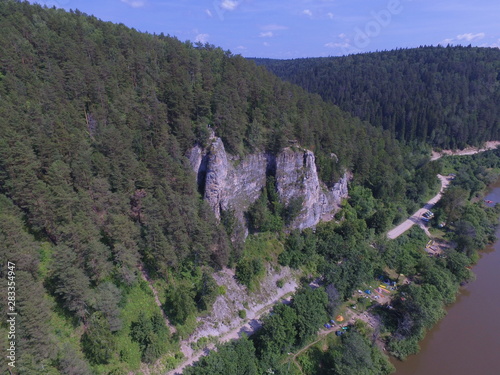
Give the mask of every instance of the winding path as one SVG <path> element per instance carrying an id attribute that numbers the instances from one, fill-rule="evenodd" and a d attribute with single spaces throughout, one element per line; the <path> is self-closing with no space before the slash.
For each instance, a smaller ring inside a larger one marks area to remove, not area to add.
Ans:
<path id="1" fill-rule="evenodd" d="M 163 306 L 159 298 L 158 293 L 153 284 L 153 282 L 150 278 L 146 270 L 142 264 L 139 264 L 139 271 L 140 269 L 142 279 L 147 282 L 149 287 L 153 293 L 156 305 L 158 306 L 162 314 L 164 321 L 166 325 L 169 329 L 171 334 L 173 334 L 177 332 L 176 328 L 169 320 L 163 308 Z"/>
<path id="2" fill-rule="evenodd" d="M 446 189 L 450 182 L 447 177 L 441 175 L 437 175 L 441 182 L 441 188 L 438 194 L 428 201 L 422 208 L 417 211 L 406 220 L 388 232 L 386 236 L 390 239 L 395 239 L 408 230 L 415 224 L 419 225 L 424 230 L 429 237 L 430 235 L 426 226 L 421 221 L 422 214 L 431 209 L 441 198 L 445 189 Z M 484 148 L 469 148 L 462 150 L 443 150 L 440 152 L 432 151 L 431 161 L 437 160 L 444 156 L 452 156 L 471 155 L 497 148 L 500 144 L 500 141 L 490 141 L 486 143 Z"/>
<path id="3" fill-rule="evenodd" d="M 441 198 L 445 189 L 446 189 L 450 182 L 447 176 L 437 175 L 441 182 L 441 188 L 438 194 L 429 200 L 423 207 L 418 210 L 405 221 L 388 232 L 387 235 L 389 239 L 394 239 L 396 238 L 411 228 L 415 224 L 419 225 L 429 235 L 427 228 L 423 224 L 421 220 L 422 214 L 431 209 Z"/>
<path id="4" fill-rule="evenodd" d="M 289 292 L 285 292 L 281 294 L 270 303 L 256 313 L 254 317 L 237 326 L 228 332 L 218 337 L 217 339 L 220 344 L 235 339 L 239 339 L 243 333 L 249 336 L 262 327 L 260 319 L 262 315 L 269 312 L 276 304 L 282 302 L 284 298 L 289 294 Z M 183 340 L 181 343 L 181 351 L 186 355 L 186 359 L 175 369 L 168 371 L 166 375 L 173 375 L 182 374 L 182 371 L 187 367 L 192 365 L 202 357 L 208 355 L 212 350 L 216 350 L 216 344 L 211 343 L 201 350 L 197 351 L 192 350 L 189 344 L 189 340 Z"/>

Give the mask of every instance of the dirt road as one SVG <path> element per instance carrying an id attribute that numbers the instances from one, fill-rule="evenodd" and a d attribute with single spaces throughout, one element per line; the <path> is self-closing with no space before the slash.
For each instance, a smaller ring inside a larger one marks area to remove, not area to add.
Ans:
<path id="1" fill-rule="evenodd" d="M 485 147 L 481 148 L 468 148 L 461 150 L 443 150 L 440 152 L 432 151 L 431 161 L 436 160 L 446 155 L 458 156 L 461 155 L 471 155 L 493 149 L 497 148 L 500 144 L 500 141 L 490 141 L 485 143 Z"/>
<path id="2" fill-rule="evenodd" d="M 441 188 L 439 193 L 427 202 L 425 206 L 420 209 L 404 222 L 388 232 L 387 236 L 391 239 L 396 238 L 416 224 L 420 225 L 426 232 L 429 235 L 428 231 L 421 220 L 422 214 L 433 207 L 441 198 L 443 192 L 450 183 L 447 177 L 438 174 L 438 177 L 441 181 Z M 279 298 L 254 315 L 251 319 L 217 338 L 219 342 L 226 342 L 240 337 L 242 333 L 251 334 L 261 327 L 260 316 L 269 311 L 276 302 L 277 304 L 283 296 Z M 183 369 L 193 364 L 211 351 L 215 349 L 215 344 L 210 344 L 202 350 L 194 351 L 190 346 L 189 340 L 184 340 L 181 344 L 181 350 L 186 357 L 186 361 L 175 369 L 168 372 L 167 375 L 181 374 Z M 487 142 L 484 149 L 467 149 L 458 151 L 444 150 L 439 153 L 433 151 L 431 160 L 436 160 L 445 155 L 469 155 L 495 148 L 500 145 L 500 141 Z M 318 341 L 318 340 L 310 344 L 293 355 L 292 360 L 296 363 L 296 357 Z M 325 331 L 324 330 L 319 333 L 320 338 L 325 335 L 334 332 L 329 330 Z M 357 318 L 367 321 L 368 315 L 363 316 L 361 313 Z M 147 276 L 143 274 L 143 279 Z M 169 321 L 165 316 L 166 322 Z"/>
<path id="3" fill-rule="evenodd" d="M 422 227 L 426 232 L 429 236 L 427 229 L 423 224 L 421 218 L 424 213 L 432 208 L 441 198 L 444 191 L 450 182 L 446 176 L 437 175 L 441 182 L 441 187 L 440 192 L 426 203 L 422 208 L 418 210 L 405 221 L 391 230 L 389 231 L 387 235 L 389 239 L 394 239 L 396 238 L 411 228 L 412 226 L 416 224 Z"/>
<path id="4" fill-rule="evenodd" d="M 430 209 L 441 199 L 444 189 L 448 186 L 450 181 L 444 176 L 438 174 L 438 177 L 441 181 L 441 188 L 439 193 L 425 204 L 426 205 L 412 215 L 405 221 L 388 232 L 387 236 L 390 239 L 394 239 L 410 229 L 413 225 L 418 224 L 426 233 L 429 237 L 430 234 L 427 228 L 424 224 L 421 219 L 423 213 Z M 486 143 L 484 148 L 469 148 L 461 150 L 443 150 L 440 152 L 432 151 L 431 161 L 436 160 L 446 155 L 456 156 L 465 155 L 471 155 L 497 148 L 500 144 L 500 141 L 490 141 Z"/>
<path id="5" fill-rule="evenodd" d="M 294 280 L 286 283 L 285 286 L 289 284 L 291 285 L 287 288 L 280 288 L 276 292 L 272 300 L 269 300 L 268 303 L 260 305 L 258 310 L 253 310 L 251 309 L 247 311 L 247 319 L 230 330 L 217 336 L 217 342 L 222 343 L 236 339 L 240 338 L 243 334 L 250 335 L 257 331 L 262 326 L 260 318 L 271 310 L 277 303 L 284 303 L 288 299 L 284 299 L 289 296 L 292 290 L 294 291 L 298 286 L 297 282 Z M 209 354 L 211 350 L 216 350 L 216 346 L 213 342 L 201 350 L 196 351 L 192 349 L 190 345 L 193 341 L 193 337 L 188 338 L 188 339 L 181 341 L 181 350 L 185 357 L 185 361 L 175 369 L 168 372 L 166 375 L 170 375 L 181 374 L 184 369 L 198 361 L 202 357 Z M 272 279 L 275 285 L 276 281 Z M 224 271 L 229 272 L 229 270 Z"/>
<path id="6" fill-rule="evenodd" d="M 371 314 L 368 310 L 363 312 L 359 312 L 349 309 L 349 320 L 345 323 L 340 325 L 336 325 L 330 329 L 321 329 L 317 335 L 317 339 L 307 345 L 303 347 L 295 353 L 289 353 L 289 361 L 293 361 L 299 370 L 302 374 L 304 373 L 300 364 L 296 358 L 306 351 L 311 347 L 316 344 L 323 339 L 326 335 L 333 334 L 343 326 L 348 326 L 353 325 L 358 320 L 365 322 L 369 327 L 375 330 L 379 329 L 381 322 L 379 317 Z"/>

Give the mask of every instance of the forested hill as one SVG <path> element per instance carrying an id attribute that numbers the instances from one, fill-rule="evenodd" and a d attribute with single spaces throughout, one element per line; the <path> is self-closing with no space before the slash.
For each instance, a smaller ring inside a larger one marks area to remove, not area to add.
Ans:
<path id="1" fill-rule="evenodd" d="M 484 141 L 500 139 L 500 48 L 457 47 L 424 47 L 337 57 L 284 60 L 256 59 L 257 63 L 266 67 L 281 78 L 300 85 L 309 91 L 320 94 L 325 100 L 332 102 L 344 110 L 369 122 L 373 125 L 387 129 L 399 139 L 407 141 L 421 140 L 443 148 L 461 148 L 467 145 L 476 145 Z"/>
<path id="2" fill-rule="evenodd" d="M 5 279 L 8 261 L 16 263 L 16 310 L 19 322 L 17 336 L 17 371 L 21 374 L 88 374 L 92 372 L 122 374 L 139 367 L 140 361 L 153 362 L 176 340 L 169 335 L 147 286 L 139 282 L 139 266 L 142 262 L 153 279 L 168 280 L 168 294 L 178 310 L 169 316 L 178 327 L 211 307 L 216 295 L 211 271 L 238 262 L 241 249 L 230 242 L 227 234 L 197 191 L 196 181 L 184 153 L 196 143 L 205 144 L 209 136 L 208 123 L 223 140 L 229 153 L 242 155 L 263 150 L 276 153 L 292 139 L 315 152 L 320 175 L 324 182 L 334 182 L 346 168 L 354 173 L 356 183 L 367 185 L 395 213 L 409 191 L 417 192 L 417 183 L 413 181 L 415 165 L 422 166 L 426 155 L 411 156 L 389 133 L 363 123 L 297 86 L 282 81 L 254 63 L 210 45 L 192 45 L 167 36 L 140 33 L 124 26 L 105 22 L 78 12 L 49 9 L 23 2 L 1 0 L 0 5 L 0 249 L 1 277 Z M 0 327 L 3 346 L 7 336 L 5 322 Z M 426 186 L 420 178 L 418 189 Z M 333 163 L 332 152 L 340 162 Z"/>

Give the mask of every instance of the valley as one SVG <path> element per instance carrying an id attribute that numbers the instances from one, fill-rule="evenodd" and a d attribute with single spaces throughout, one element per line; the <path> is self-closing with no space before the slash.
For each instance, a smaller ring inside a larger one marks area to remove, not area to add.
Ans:
<path id="1" fill-rule="evenodd" d="M 332 58 L 258 61 L 199 40 L 193 42 L 161 33 L 146 33 L 81 12 L 14 0 L 0 0 L 0 278 L 13 283 L 13 271 L 4 265 L 15 264 L 15 342 L 8 339 L 13 328 L 4 320 L 0 325 L 0 350 L 15 348 L 15 365 L 0 369 L 13 375 L 163 375 L 181 372 L 186 375 L 225 374 L 379 375 L 395 371 L 387 355 L 403 359 L 417 352 L 422 339 L 443 316 L 456 297 L 461 284 L 471 281 L 480 250 L 494 241 L 500 208 L 484 202 L 484 190 L 500 175 L 499 65 L 498 49 L 460 46 L 411 48 Z M 119 2 L 122 10 L 134 6 L 138 16 L 155 2 Z M 12 313 L 12 293 L 0 306 L 2 315 Z M 286 29 L 266 30 L 267 38 Z M 226 7 L 248 6 L 234 2 L 224 2 Z"/>

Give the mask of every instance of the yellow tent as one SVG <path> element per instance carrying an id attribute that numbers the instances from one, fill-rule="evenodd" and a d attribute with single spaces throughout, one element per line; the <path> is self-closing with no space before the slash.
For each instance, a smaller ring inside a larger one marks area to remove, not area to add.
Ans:
<path id="1" fill-rule="evenodd" d="M 340 322 L 344 321 L 344 317 L 342 315 L 338 315 L 335 319 L 336 321 Z"/>

